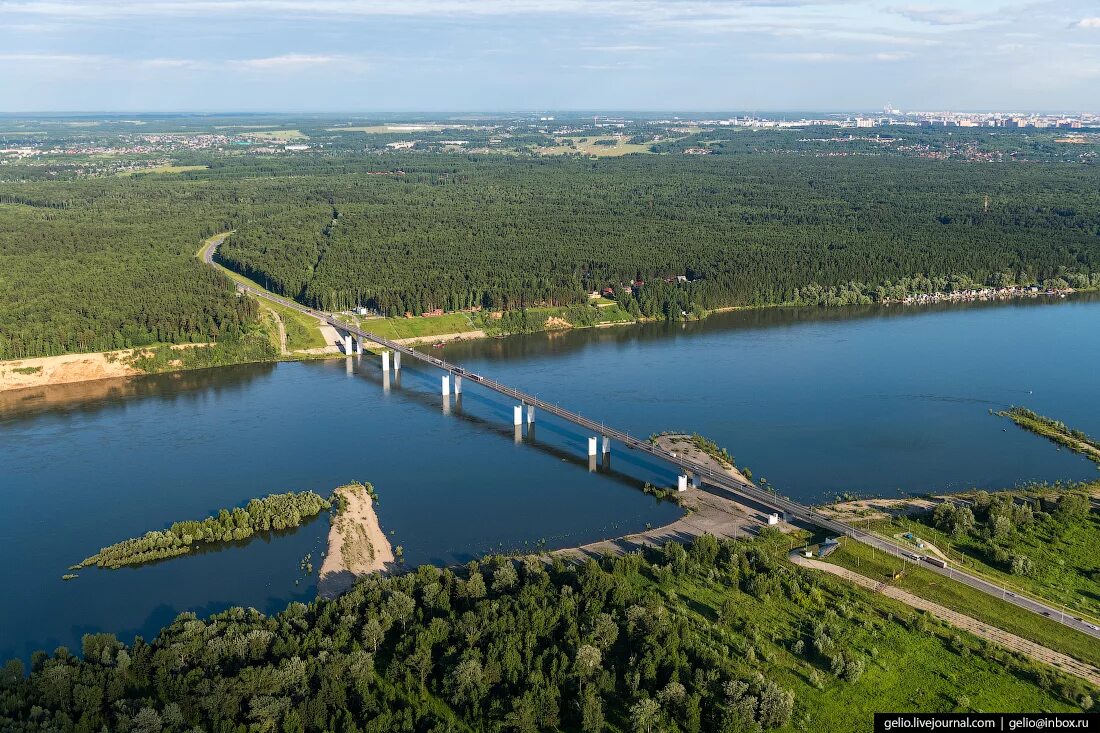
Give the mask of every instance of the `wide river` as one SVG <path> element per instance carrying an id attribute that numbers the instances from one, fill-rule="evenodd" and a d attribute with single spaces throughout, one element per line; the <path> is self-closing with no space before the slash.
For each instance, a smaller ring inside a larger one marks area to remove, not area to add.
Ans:
<path id="1" fill-rule="evenodd" d="M 669 486 L 675 473 L 615 445 L 610 470 L 589 471 L 584 433 L 538 414 L 534 439 L 515 440 L 510 402 L 467 382 L 461 405 L 441 398 L 439 373 L 406 362 L 400 382 L 385 383 L 375 358 L 252 366 L 0 394 L 0 584 L 10 596 L 0 607 L 0 659 L 64 645 L 78 651 L 82 634 L 101 630 L 149 637 L 185 609 L 208 614 L 238 604 L 272 612 L 315 595 L 315 578 L 299 568 L 307 553 L 318 568 L 328 527 L 325 516 L 282 536 L 259 537 L 241 546 L 114 572 L 87 568 L 73 582 L 60 580 L 67 567 L 113 542 L 276 491 L 311 489 L 324 493 L 351 479 L 373 482 L 380 493 L 380 521 L 409 564 L 462 562 L 488 552 L 574 545 L 671 522 L 680 512 L 637 491 L 642 480 Z M 882 495 L 1097 477 L 1096 466 L 989 413 L 1016 403 L 1100 435 L 1100 298 L 1087 296 L 1064 300 L 912 308 L 790 309 L 722 314 L 698 323 L 619 327 L 452 344 L 441 350 L 446 358 L 640 436 L 671 429 L 700 432 L 728 448 L 738 461 L 794 498 L 817 503 L 844 491 Z"/>

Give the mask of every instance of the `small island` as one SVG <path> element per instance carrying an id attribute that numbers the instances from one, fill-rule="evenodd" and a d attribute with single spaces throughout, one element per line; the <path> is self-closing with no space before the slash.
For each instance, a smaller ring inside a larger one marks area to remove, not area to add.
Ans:
<path id="1" fill-rule="evenodd" d="M 69 569 L 73 570 L 93 566 L 115 569 L 188 554 L 195 547 L 244 540 L 259 531 L 283 530 L 297 527 L 304 521 L 331 507 L 330 501 L 312 491 L 275 494 L 249 501 L 243 508 L 221 509 L 217 514 L 201 520 L 190 520 L 173 523 L 167 530 L 151 531 L 138 538 L 132 538 L 106 547 Z"/>
<path id="2" fill-rule="evenodd" d="M 1087 457 L 1095 462 L 1100 463 L 1100 441 L 1079 430 L 1071 428 L 1064 423 L 1038 414 L 1024 407 L 1016 406 L 996 414 L 1009 418 L 1019 426 L 1024 429 L 1047 438 L 1052 441 Z"/>
<path id="3" fill-rule="evenodd" d="M 318 586 L 318 595 L 324 598 L 332 598 L 344 592 L 354 584 L 356 578 L 363 575 L 384 570 L 395 558 L 393 550 L 380 525 L 373 506 L 378 496 L 370 483 L 353 482 L 335 489 L 333 495 L 335 505 L 328 540 L 328 549 L 320 571 Z"/>

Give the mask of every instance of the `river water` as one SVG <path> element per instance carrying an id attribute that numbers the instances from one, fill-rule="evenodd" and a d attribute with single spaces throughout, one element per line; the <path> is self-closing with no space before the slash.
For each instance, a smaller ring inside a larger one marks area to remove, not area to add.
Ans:
<path id="1" fill-rule="evenodd" d="M 315 578 L 299 569 L 307 554 L 318 568 L 328 527 L 325 516 L 280 536 L 258 537 L 240 546 L 117 571 L 86 569 L 72 582 L 59 579 L 68 567 L 107 544 L 276 491 L 311 489 L 324 493 L 352 479 L 374 482 L 380 494 L 380 522 L 410 564 L 462 562 L 488 552 L 576 545 L 673 521 L 680 510 L 638 492 L 641 481 L 670 485 L 674 471 L 615 446 L 610 467 L 589 471 L 585 435 L 576 427 L 537 414 L 534 436 L 515 439 L 511 402 L 467 382 L 461 402 L 441 399 L 439 372 L 406 363 L 400 381 L 384 379 L 375 359 L 247 366 L 0 394 L 0 552 L 0 583 L 13 597 L 0 606 L 0 659 L 64 645 L 79 651 L 81 634 L 101 630 L 149 637 L 185 609 L 208 614 L 238 604 L 272 612 L 315 595 Z M 728 448 L 737 460 L 796 500 L 824 501 L 845 490 L 874 495 L 1011 486 L 1031 480 L 1081 480 L 1098 476 L 1096 466 L 989 413 L 1017 403 L 1099 435 L 1100 298 L 1084 296 L 1065 300 L 940 306 L 926 308 L 779 309 L 722 314 L 698 323 L 618 327 L 452 344 L 441 350 L 445 358 L 642 437 L 664 430 L 698 431 Z"/>

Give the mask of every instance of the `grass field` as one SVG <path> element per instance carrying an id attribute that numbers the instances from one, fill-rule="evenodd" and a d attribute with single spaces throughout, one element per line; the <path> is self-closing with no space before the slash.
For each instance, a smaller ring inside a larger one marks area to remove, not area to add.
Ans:
<path id="1" fill-rule="evenodd" d="M 451 313 L 435 317 L 391 318 L 362 320 L 362 328 L 390 339 L 425 338 L 447 334 L 467 332 L 477 330 L 466 313 Z"/>
<path id="2" fill-rule="evenodd" d="M 896 570 L 904 568 L 903 578 L 892 583 L 916 595 L 1050 648 L 1091 663 L 1100 660 L 1100 641 L 1072 630 L 1056 622 L 1022 610 L 998 599 L 903 560 L 876 551 L 873 555 L 870 547 L 857 542 L 842 539 L 842 547 L 827 558 L 832 562 L 876 580 L 888 580 Z"/>
<path id="3" fill-rule="evenodd" d="M 207 170 L 209 166 L 201 165 L 164 165 L 155 167 L 143 169 L 119 172 L 117 175 L 121 177 L 127 177 L 139 174 L 169 174 L 200 170 Z"/>
<path id="4" fill-rule="evenodd" d="M 1028 525 L 1014 528 L 1010 553 L 1025 555 L 1034 563 L 1034 571 L 1029 575 L 1013 575 L 1009 569 L 988 564 L 986 545 L 971 533 L 956 539 L 915 518 L 867 523 L 866 528 L 884 535 L 908 531 L 935 545 L 963 567 L 1004 585 L 1011 590 L 1045 599 L 1096 619 L 1100 618 L 1100 556 L 1096 553 L 1100 544 L 1100 516 L 1094 512 L 1081 520 L 1066 525 L 1053 518 L 1037 519 Z"/>
<path id="5" fill-rule="evenodd" d="M 308 136 L 295 129 L 287 130 L 274 130 L 254 131 L 241 133 L 241 136 L 257 140 L 270 140 L 287 141 L 308 139 Z"/>
<path id="6" fill-rule="evenodd" d="M 837 579 L 819 575 L 815 579 L 826 592 L 817 597 L 829 610 L 819 614 L 802 607 L 779 594 L 760 599 L 733 586 L 691 576 L 677 577 L 662 592 L 674 594 L 682 603 L 680 612 L 692 627 L 702 629 L 717 619 L 721 608 L 734 614 L 709 628 L 750 671 L 754 666 L 766 667 L 768 677 L 794 692 L 797 703 L 791 725 L 783 730 L 870 730 L 873 712 L 911 710 L 964 711 L 1052 710 L 1074 709 L 1040 689 L 1033 681 L 1034 671 L 1006 662 L 1006 653 L 990 654 L 988 646 L 966 634 L 932 621 L 924 631 L 914 626 L 915 612 L 898 602 L 857 589 Z M 834 676 L 812 650 L 813 625 L 836 615 L 837 647 L 866 662 L 865 672 L 854 682 L 843 681 Z M 741 635 L 751 638 L 751 652 L 736 641 Z M 802 638 L 806 651 L 793 654 L 793 643 Z"/>
<path id="7" fill-rule="evenodd" d="M 451 129 L 469 129 L 469 126 L 460 124 L 447 125 L 437 124 L 424 124 L 408 123 L 406 124 L 385 124 L 365 126 L 331 127 L 325 130 L 332 132 L 392 133 L 436 132 Z"/>
<path id="8" fill-rule="evenodd" d="M 264 301 L 264 305 L 278 313 L 283 322 L 287 337 L 287 349 L 292 351 L 324 347 L 326 343 L 318 326 L 318 321 L 294 309 L 286 307 L 270 301 Z"/>
<path id="9" fill-rule="evenodd" d="M 607 157 L 615 157 L 635 153 L 648 153 L 650 144 L 633 144 L 626 142 L 626 138 L 616 138 L 612 136 L 602 136 L 598 137 L 578 138 L 558 138 L 558 144 L 554 146 L 533 147 L 531 151 L 543 155 L 583 154 L 588 156 Z M 597 141 L 614 141 L 615 145 L 607 145 L 597 144 Z M 567 145 L 567 141 L 572 141 L 574 146 Z"/>

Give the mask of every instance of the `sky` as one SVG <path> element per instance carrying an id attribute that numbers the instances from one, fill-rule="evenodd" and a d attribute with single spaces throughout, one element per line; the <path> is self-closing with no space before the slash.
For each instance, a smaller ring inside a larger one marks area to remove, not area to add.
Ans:
<path id="1" fill-rule="evenodd" d="M 1100 111 L 1100 0 L 1040 0 L 1028 3 L 993 0 L 708 0 L 0 0 L 0 112 L 128 111 L 133 112 L 496 112 L 542 110 L 767 111 L 786 110 L 865 111 L 891 105 L 907 110 Z"/>

